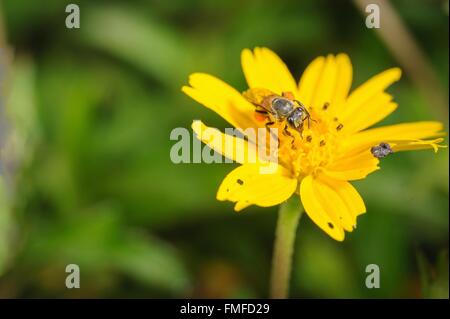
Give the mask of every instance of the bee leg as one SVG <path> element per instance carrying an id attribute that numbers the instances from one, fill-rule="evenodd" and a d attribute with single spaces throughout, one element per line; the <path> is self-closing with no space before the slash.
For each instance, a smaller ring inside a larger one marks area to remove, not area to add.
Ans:
<path id="1" fill-rule="evenodd" d="M 265 125 L 266 129 L 269 130 L 269 131 L 274 139 L 276 138 L 278 142 L 278 146 L 280 144 L 280 140 L 278 136 L 271 131 L 269 126 L 275 124 L 275 122 L 273 121 L 268 121 L 270 122 L 266 122 Z"/>
<path id="2" fill-rule="evenodd" d="M 291 145 L 293 145 L 295 141 L 295 136 L 293 135 L 292 134 L 288 129 L 288 127 L 289 126 L 285 125 L 283 130 L 283 134 L 292 138 Z"/>
<path id="3" fill-rule="evenodd" d="M 308 122 L 308 129 L 310 129 L 310 122 L 313 121 L 313 122 L 317 122 L 316 120 L 312 119 L 310 114 L 306 109 L 305 107 L 304 112 L 306 113 L 306 117 L 305 118 Z"/>
<path id="4" fill-rule="evenodd" d="M 298 133 L 299 132 L 301 139 L 303 139 L 303 122 L 297 129 Z"/>
<path id="5" fill-rule="evenodd" d="M 265 123 L 265 127 L 268 129 L 270 129 L 270 127 L 268 126 L 275 124 L 275 122 L 274 121 L 270 121 Z"/>
<path id="6" fill-rule="evenodd" d="M 294 100 L 295 102 L 299 104 L 299 106 L 306 110 L 306 106 L 298 100 Z"/>

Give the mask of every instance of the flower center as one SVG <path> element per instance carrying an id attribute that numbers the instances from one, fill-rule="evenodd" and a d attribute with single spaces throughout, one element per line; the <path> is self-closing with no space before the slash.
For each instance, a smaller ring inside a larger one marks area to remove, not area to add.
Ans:
<path id="1" fill-rule="evenodd" d="M 308 128 L 308 123 L 303 123 L 303 127 L 300 131 L 289 128 L 295 138 L 287 138 L 284 135 L 280 140 L 278 159 L 280 164 L 289 168 L 294 175 L 301 178 L 305 175 L 315 175 L 321 168 L 325 167 L 332 162 L 337 151 L 337 135 L 340 129 L 337 121 L 331 120 L 311 110 L 311 120 Z"/>

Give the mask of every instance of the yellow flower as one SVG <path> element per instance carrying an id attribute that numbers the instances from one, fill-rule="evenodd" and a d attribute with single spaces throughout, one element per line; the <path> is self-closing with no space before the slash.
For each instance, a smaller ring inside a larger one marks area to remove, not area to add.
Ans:
<path id="1" fill-rule="evenodd" d="M 310 125 L 303 124 L 303 130 L 288 128 L 289 134 L 279 134 L 276 170 L 273 174 L 261 174 L 260 169 L 263 161 L 251 163 L 237 156 L 234 151 L 224 147 L 222 141 L 239 138 L 223 134 L 220 140 L 203 136 L 209 128 L 202 123 L 193 123 L 193 129 L 198 137 L 213 149 L 242 164 L 227 175 L 218 190 L 217 199 L 235 202 L 236 212 L 253 204 L 264 207 L 281 204 L 295 193 L 299 194 L 306 213 L 317 225 L 334 239 L 342 241 L 346 231 L 351 232 L 356 226 L 357 216 L 367 211 L 362 198 L 349 181 L 363 179 L 369 174 L 379 169 L 379 159 L 373 155 L 370 148 L 387 142 L 394 152 L 407 150 L 432 149 L 436 152 L 440 146 L 443 126 L 440 122 L 427 121 L 401 124 L 369 129 L 373 125 L 382 120 L 394 111 L 398 106 L 384 89 L 401 78 L 401 70 L 397 68 L 387 70 L 373 77 L 350 93 L 352 78 L 352 65 L 347 54 L 330 55 L 316 58 L 305 70 L 298 84 L 281 59 L 269 49 L 256 47 L 253 52 L 245 48 L 241 55 L 242 68 L 250 90 L 242 94 L 215 77 L 202 73 L 194 73 L 189 78 L 189 86 L 183 86 L 182 91 L 193 99 L 216 112 L 237 129 L 264 128 L 267 122 L 262 122 L 256 111 L 255 101 L 264 99 L 271 92 L 280 96 L 285 92 L 305 105 L 311 116 Z M 239 142 L 249 146 L 256 143 L 248 138 Z M 278 122 L 271 126 L 283 129 L 287 124 Z"/>

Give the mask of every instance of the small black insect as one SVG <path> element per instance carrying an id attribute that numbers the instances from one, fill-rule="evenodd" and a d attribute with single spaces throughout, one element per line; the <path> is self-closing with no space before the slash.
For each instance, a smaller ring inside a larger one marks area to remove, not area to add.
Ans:
<path id="1" fill-rule="evenodd" d="M 378 159 L 383 158 L 390 154 L 394 152 L 391 147 L 388 143 L 383 142 L 378 145 L 372 147 L 371 150 L 372 155 Z"/>

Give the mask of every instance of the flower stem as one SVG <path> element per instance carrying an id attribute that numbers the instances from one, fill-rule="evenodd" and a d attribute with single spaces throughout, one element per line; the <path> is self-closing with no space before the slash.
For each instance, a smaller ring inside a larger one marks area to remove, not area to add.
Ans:
<path id="1" fill-rule="evenodd" d="M 293 251 L 295 241 L 296 231 L 302 212 L 301 206 L 299 202 L 298 196 L 294 196 L 286 202 L 280 205 L 276 229 L 272 262 L 271 285 L 270 298 L 283 299 L 288 297 L 289 285 L 291 270 Z"/>

